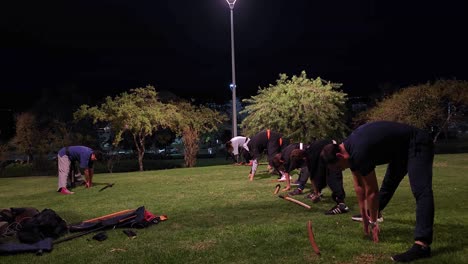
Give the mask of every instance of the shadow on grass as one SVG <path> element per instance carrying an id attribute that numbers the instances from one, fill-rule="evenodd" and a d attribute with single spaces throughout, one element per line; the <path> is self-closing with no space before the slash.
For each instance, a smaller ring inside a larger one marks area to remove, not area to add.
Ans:
<path id="1" fill-rule="evenodd" d="M 278 180 L 278 175 L 275 174 L 271 174 L 267 171 L 259 171 L 261 172 L 257 172 L 255 176 L 255 179 L 265 179 L 272 178 L 276 180 L 277 178 Z"/>
<path id="2" fill-rule="evenodd" d="M 466 246 L 463 242 L 466 238 L 466 234 L 463 232 L 458 232 L 454 233 L 453 230 L 464 230 L 465 226 L 458 224 L 444 223 L 446 224 L 434 223 L 434 232 L 436 239 L 436 243 L 441 243 L 441 246 L 431 247 L 432 252 L 432 256 L 441 255 L 449 255 L 464 250 Z M 412 242 L 415 224 L 415 220 L 404 220 L 391 218 L 391 219 L 386 218 L 387 225 L 393 225 L 390 227 L 383 227 L 382 230 L 389 241 L 401 243 Z M 441 237 L 440 240 L 436 237 Z M 443 243 L 449 243 L 448 245 Z"/>

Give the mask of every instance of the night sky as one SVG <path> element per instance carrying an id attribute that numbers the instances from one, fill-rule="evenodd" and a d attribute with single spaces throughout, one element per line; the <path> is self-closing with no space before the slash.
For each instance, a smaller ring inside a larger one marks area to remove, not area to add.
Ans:
<path id="1" fill-rule="evenodd" d="M 229 8 L 225 0 L 181 0 L 123 1 L 119 0 L 39 1 L 3 1 L 0 8 L 0 30 L 2 37 L 0 44 L 1 72 L 0 84 L 1 108 L 16 111 L 30 106 L 43 90 L 66 90 L 73 87 L 85 96 L 96 98 L 151 84 L 158 90 L 168 90 L 182 97 L 191 97 L 220 102 L 231 100 L 229 85 L 231 81 L 230 24 Z M 466 1 L 384 1 L 238 0 L 234 10 L 237 94 L 241 99 L 256 94 L 258 88 L 275 82 L 279 73 L 298 74 L 305 69 L 309 76 L 344 83 L 343 90 L 351 95 L 364 95 L 374 92 L 381 85 L 405 86 L 443 78 L 468 79 L 467 65 L 468 60 L 467 15 Z"/>

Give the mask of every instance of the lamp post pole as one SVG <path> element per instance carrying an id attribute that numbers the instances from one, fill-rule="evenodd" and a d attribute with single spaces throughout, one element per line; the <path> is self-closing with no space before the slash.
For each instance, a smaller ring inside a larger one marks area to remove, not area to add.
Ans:
<path id="1" fill-rule="evenodd" d="M 232 93 L 232 137 L 236 137 L 237 135 L 237 120 L 236 99 L 236 86 L 235 65 L 234 40 L 234 34 L 233 13 L 234 7 L 236 0 L 226 0 L 229 5 L 230 9 L 230 14 L 231 36 L 231 60 L 232 78 L 232 82 L 230 86 Z"/>

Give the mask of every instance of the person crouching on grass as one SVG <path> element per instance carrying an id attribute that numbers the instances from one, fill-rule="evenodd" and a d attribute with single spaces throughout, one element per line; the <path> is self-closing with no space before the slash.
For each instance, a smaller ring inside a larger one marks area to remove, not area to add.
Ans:
<path id="1" fill-rule="evenodd" d="M 268 167 L 271 173 L 272 166 L 272 162 L 273 158 L 276 154 L 281 152 L 283 145 L 283 139 L 281 134 L 276 132 L 271 131 L 269 130 L 262 131 L 253 136 L 247 144 L 244 144 L 244 149 L 248 151 L 251 157 L 252 161 L 252 166 L 249 175 L 249 180 L 253 182 L 258 165 L 258 159 L 260 159 L 261 155 L 265 150 L 267 151 Z"/>
<path id="2" fill-rule="evenodd" d="M 377 221 L 378 213 L 384 210 L 405 175 L 408 174 L 412 192 L 416 202 L 416 224 L 414 232 L 414 244 L 410 249 L 403 253 L 392 256 L 392 260 L 399 262 L 408 262 L 431 256 L 430 244 L 433 238 L 434 202 L 432 184 L 434 150 L 433 141 L 427 132 L 405 124 L 385 121 L 379 121 L 365 124 L 359 127 L 341 144 L 330 144 L 324 147 L 321 156 L 330 166 L 343 170 L 349 167 L 353 175 L 354 185 L 363 221 L 364 231 L 366 235 L 372 234 L 373 241 L 378 243 L 380 229 Z M 385 175 L 379 192 L 375 169 L 376 165 L 388 164 Z"/>
<path id="3" fill-rule="evenodd" d="M 248 158 L 244 155 L 241 155 L 244 149 L 244 144 L 247 144 L 250 140 L 250 138 L 241 136 L 236 136 L 231 139 L 225 143 L 225 147 L 228 155 L 226 159 L 230 156 L 236 164 L 245 164 L 241 161 L 242 157 L 245 159 L 245 163 L 250 164 L 248 163 L 251 161 L 246 159 Z"/>
<path id="4" fill-rule="evenodd" d="M 82 146 L 68 146 L 70 147 L 65 147 L 59 150 L 57 157 L 58 161 L 58 192 L 65 195 L 74 194 L 74 192 L 69 191 L 67 188 L 67 179 L 70 172 L 71 165 L 78 161 L 79 168 L 84 169 L 86 189 L 92 187 L 92 182 L 94 171 L 93 165 L 100 155 L 100 151 L 95 151 L 88 147 Z"/>
<path id="5" fill-rule="evenodd" d="M 277 182 L 285 182 L 287 176 L 289 179 L 289 183 L 291 180 L 291 178 L 290 174 L 293 170 L 298 169 L 302 170 L 301 171 L 306 169 L 306 165 L 303 166 L 303 168 L 299 168 L 293 167 L 293 165 L 291 162 L 291 152 L 304 146 L 304 144 L 302 143 L 292 143 L 287 146 L 283 148 L 281 152 L 276 154 L 273 158 L 272 163 L 273 168 L 281 175 L 281 178 L 277 180 L 279 181 Z"/>
<path id="6" fill-rule="evenodd" d="M 305 197 L 311 200 L 315 203 L 321 201 L 321 191 L 328 185 L 332 192 L 332 198 L 337 204 L 325 212 L 326 215 L 332 215 L 341 214 L 349 212 L 349 208 L 345 203 L 345 192 L 343 186 L 343 175 L 341 170 L 333 169 L 328 168 L 326 163 L 321 158 L 321 151 L 326 145 L 333 142 L 332 140 L 319 140 L 308 145 L 303 149 L 298 148 L 291 151 L 289 155 L 289 162 L 284 163 L 289 168 L 285 170 L 286 186 L 282 191 L 286 191 L 290 190 L 290 181 L 289 172 L 296 168 L 301 168 L 300 176 L 298 180 L 299 186 L 293 191 L 288 193 L 291 195 L 298 195 L 302 194 L 309 176 L 313 187 L 310 194 Z M 278 157 L 277 155 L 274 164 L 279 165 L 278 163 L 282 163 L 280 159 L 278 162 Z"/>

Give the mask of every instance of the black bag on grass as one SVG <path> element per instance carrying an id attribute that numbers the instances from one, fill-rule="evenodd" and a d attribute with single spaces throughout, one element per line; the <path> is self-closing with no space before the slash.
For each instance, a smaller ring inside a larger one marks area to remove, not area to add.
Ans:
<path id="1" fill-rule="evenodd" d="M 38 254 L 36 255 L 40 255 L 44 252 L 48 252 L 52 251 L 53 246 L 53 242 L 52 238 L 46 238 L 46 239 L 38 241 L 38 242 L 30 244 L 20 243 L 3 243 L 5 244 L 0 243 L 0 255 L 9 255 L 23 253 L 32 252 Z"/>
<path id="2" fill-rule="evenodd" d="M 19 240 L 23 243 L 35 243 L 46 238 L 51 238 L 55 239 L 59 237 L 67 231 L 68 229 L 66 222 L 54 211 L 51 209 L 44 209 L 43 211 L 31 218 L 24 220 L 21 224 L 21 229 L 17 232 L 17 236 Z"/>

